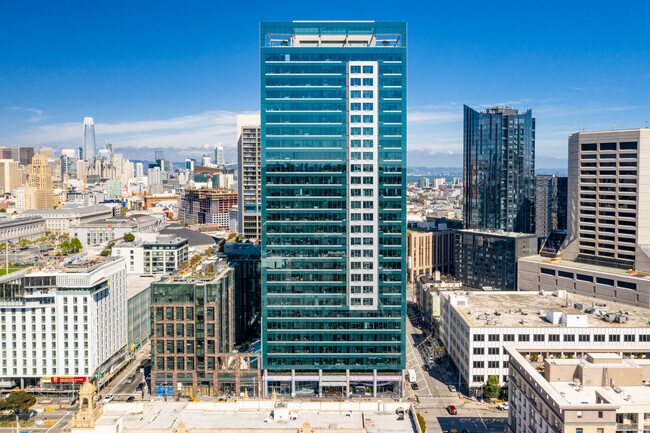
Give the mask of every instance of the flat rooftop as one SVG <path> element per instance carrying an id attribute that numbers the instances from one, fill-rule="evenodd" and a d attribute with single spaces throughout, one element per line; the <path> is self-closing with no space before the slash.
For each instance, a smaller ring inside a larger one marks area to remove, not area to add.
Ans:
<path id="1" fill-rule="evenodd" d="M 641 280 L 649 280 L 650 276 L 642 275 L 638 274 L 634 275 L 629 274 L 627 270 L 603 266 L 560 259 L 555 259 L 551 262 L 549 258 L 537 255 L 531 256 L 521 258 L 518 260 L 531 263 L 538 263 L 544 265 L 566 267 L 567 270 L 574 269 L 572 270 L 581 269 L 586 271 L 601 272 L 607 274 L 630 277 Z"/>
<path id="2" fill-rule="evenodd" d="M 615 327 L 625 328 L 634 327 L 647 327 L 650 322 L 650 310 L 640 308 L 613 302 L 593 299 L 573 294 L 568 294 L 568 302 L 574 306 L 566 305 L 566 296 L 554 296 L 552 292 L 544 292 L 544 296 L 536 292 L 482 291 L 452 292 L 442 292 L 446 298 L 463 293 L 470 293 L 466 297 L 467 301 L 466 305 L 458 305 L 453 307 L 471 327 L 489 327 L 493 328 L 506 327 L 567 327 L 563 324 L 553 324 L 546 320 L 546 309 L 570 315 L 587 315 L 587 325 L 574 327 L 604 327 L 608 328 Z M 576 304 L 582 304 L 585 309 L 593 308 L 603 313 L 623 313 L 628 318 L 626 323 L 609 322 L 601 318 L 596 311 L 588 314 L 576 308 Z M 494 323 L 489 325 L 485 315 L 489 316 Z M 598 302 L 602 305 L 593 305 Z"/>
<path id="3" fill-rule="evenodd" d="M 127 299 L 131 298 L 136 295 L 150 287 L 153 282 L 157 280 L 155 277 L 147 276 L 148 277 L 132 276 L 127 276 Z"/>
<path id="4" fill-rule="evenodd" d="M 121 416 L 125 432 L 171 433 L 182 422 L 189 431 L 224 433 L 267 431 L 278 433 L 296 433 L 307 421 L 315 431 L 327 431 L 331 429 L 339 433 L 402 433 L 415 432 L 414 426 L 409 416 L 402 420 L 398 420 L 394 410 L 383 412 L 365 409 L 339 410 L 339 402 L 332 402 L 333 408 L 326 409 L 328 402 L 313 403 L 314 410 L 302 410 L 290 403 L 289 408 L 290 420 L 273 420 L 273 402 L 244 401 L 235 403 L 186 403 L 182 402 L 130 403 L 110 403 L 103 406 L 104 413 L 96 424 L 103 425 L 111 425 Z M 251 409 L 243 409 L 237 403 L 249 404 Z M 408 402 L 400 404 L 408 409 Z M 375 401 L 368 406 L 378 406 Z"/>
<path id="5" fill-rule="evenodd" d="M 572 381 L 548 381 L 543 373 L 538 372 L 534 365 L 513 348 L 507 349 L 513 362 L 520 365 L 544 390 L 548 392 L 550 397 L 561 406 L 575 406 L 584 405 L 597 406 L 613 405 L 621 407 L 616 412 L 643 412 L 647 411 L 650 394 L 650 387 L 644 384 L 640 379 L 638 385 L 609 386 L 593 385 L 586 386 Z M 583 354 L 584 358 L 566 359 L 550 359 L 551 364 L 570 365 L 580 366 L 584 369 L 594 368 L 598 369 L 611 368 L 647 369 L 650 364 L 650 359 L 644 359 L 622 358 L 620 354 L 594 353 L 588 352 Z M 603 358 L 616 356 L 621 363 L 610 364 L 598 363 L 593 364 L 586 358 L 590 357 L 597 358 Z"/>

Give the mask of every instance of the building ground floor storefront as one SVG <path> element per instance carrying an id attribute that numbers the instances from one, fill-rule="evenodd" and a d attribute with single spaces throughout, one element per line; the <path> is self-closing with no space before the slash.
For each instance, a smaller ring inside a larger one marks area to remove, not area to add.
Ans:
<path id="1" fill-rule="evenodd" d="M 261 384 L 261 372 L 259 368 L 259 354 L 233 353 L 231 354 L 217 354 L 215 365 L 217 369 L 200 371 L 174 370 L 170 369 L 161 371 L 154 368 L 151 375 L 151 395 L 195 398 L 200 396 L 235 397 L 242 397 L 259 398 L 263 391 Z M 167 366 L 174 367 L 173 363 Z"/>
<path id="2" fill-rule="evenodd" d="M 360 396 L 371 396 L 376 397 L 380 395 L 392 394 L 398 397 L 405 397 L 405 370 L 388 372 L 374 370 L 370 372 L 359 372 L 347 370 L 339 372 L 325 371 L 321 370 L 310 372 L 292 370 L 288 371 L 282 371 L 264 370 L 262 381 L 264 386 L 263 397 L 269 397 L 274 394 L 294 397 L 299 396 L 337 397 L 348 398 L 355 395 Z"/>

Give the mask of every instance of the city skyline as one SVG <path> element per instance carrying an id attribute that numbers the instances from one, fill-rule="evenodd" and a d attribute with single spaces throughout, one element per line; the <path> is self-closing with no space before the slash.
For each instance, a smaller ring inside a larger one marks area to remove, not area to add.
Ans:
<path id="1" fill-rule="evenodd" d="M 6 22 L 1 31 L 9 41 L 18 28 L 31 28 L 31 33 L 0 49 L 5 86 L 0 87 L 0 146 L 51 146 L 57 150 L 82 146 L 79 125 L 85 116 L 94 116 L 98 143 L 107 138 L 127 157 L 133 158 L 139 151 L 165 147 L 173 162 L 214 152 L 215 146 L 223 146 L 226 161 L 236 161 L 236 115 L 258 113 L 260 84 L 255 74 L 258 55 L 254 36 L 260 21 L 284 21 L 299 18 L 407 20 L 412 38 L 409 56 L 420 59 L 410 72 L 408 165 L 461 167 L 462 163 L 462 104 L 482 109 L 497 104 L 510 105 L 521 110 L 534 109 L 538 122 L 537 168 L 565 168 L 567 135 L 582 130 L 644 127 L 647 120 L 649 88 L 641 27 L 633 25 L 647 5 L 639 3 L 634 17 L 619 9 L 603 14 L 598 5 L 587 7 L 579 4 L 563 5 L 563 16 L 553 14 L 553 7 L 527 14 L 527 22 L 513 19 L 523 11 L 503 11 L 475 5 L 471 15 L 449 4 L 442 9 L 423 4 L 414 12 L 388 13 L 379 8 L 370 13 L 359 5 L 319 12 L 305 5 L 285 8 L 291 13 L 260 7 L 254 14 L 244 13 L 239 5 L 220 6 L 218 17 L 247 17 L 226 20 L 217 28 L 206 24 L 215 14 L 205 13 L 203 17 L 162 7 L 146 23 L 100 5 L 91 5 L 96 21 L 87 23 L 75 14 L 87 13 L 87 8 L 71 8 L 64 13 L 44 5 L 36 16 L 26 13 L 21 5 L 3 5 Z M 77 32 L 52 31 L 52 23 L 80 22 L 92 39 L 77 42 Z M 496 17 L 509 23 L 509 31 L 518 38 L 492 36 Z M 94 34 L 92 27 L 119 22 L 120 36 Z M 161 34 L 148 22 L 178 22 L 168 33 Z M 579 22 L 564 18 L 580 14 Z M 606 25 L 608 32 L 592 32 Z M 101 61 L 86 53 L 97 52 Z M 140 16 L 136 6 L 132 17 Z"/>

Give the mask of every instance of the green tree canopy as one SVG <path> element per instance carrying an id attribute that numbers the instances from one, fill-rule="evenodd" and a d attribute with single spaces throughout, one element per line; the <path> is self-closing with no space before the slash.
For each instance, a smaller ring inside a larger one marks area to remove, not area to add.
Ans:
<path id="1" fill-rule="evenodd" d="M 4 410 L 17 411 L 25 411 L 27 410 L 36 403 L 36 398 L 32 395 L 24 391 L 21 390 L 12 392 L 7 398 L 0 401 L 0 411 Z"/>
<path id="2" fill-rule="evenodd" d="M 109 255 L 109 251 L 107 250 L 103 250 L 102 252 L 101 250 L 100 256 L 105 257 Z"/>
<path id="3" fill-rule="evenodd" d="M 135 235 L 131 233 L 126 233 L 123 238 L 125 242 L 131 242 L 135 241 Z"/>
<path id="4" fill-rule="evenodd" d="M 501 388 L 499 384 L 499 377 L 494 375 L 489 376 L 485 385 L 484 386 L 484 398 L 499 398 Z"/>
<path id="5" fill-rule="evenodd" d="M 76 252 L 81 251 L 83 247 L 79 239 L 75 237 L 70 241 L 70 245 L 73 251 Z"/>

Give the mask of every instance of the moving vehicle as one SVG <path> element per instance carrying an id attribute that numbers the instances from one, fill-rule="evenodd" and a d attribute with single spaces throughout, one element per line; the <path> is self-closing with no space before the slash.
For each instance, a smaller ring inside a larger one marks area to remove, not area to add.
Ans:
<path id="1" fill-rule="evenodd" d="M 132 375 L 128 376 L 125 382 L 128 384 L 129 384 L 133 383 L 135 379 L 135 375 Z"/>
<path id="2" fill-rule="evenodd" d="M 456 389 L 454 385 L 449 385 L 448 388 L 450 392 L 456 392 Z"/>
<path id="3" fill-rule="evenodd" d="M 457 410 L 454 405 L 449 405 L 447 409 L 450 415 L 457 415 Z"/>
<path id="4" fill-rule="evenodd" d="M 416 374 L 414 369 L 409 369 L 408 371 L 407 369 L 408 375 L 408 381 L 412 383 L 416 382 Z"/>
<path id="5" fill-rule="evenodd" d="M 105 395 L 102 400 L 102 403 L 105 404 L 111 402 L 114 398 L 114 394 L 110 393 L 110 394 Z"/>
<path id="6" fill-rule="evenodd" d="M 129 396 L 126 401 L 127 402 L 131 402 L 135 401 L 135 397 L 133 396 Z"/>
<path id="7" fill-rule="evenodd" d="M 500 404 L 496 407 L 500 410 L 507 410 L 509 409 L 509 405 L 508 402 L 505 402 Z"/>

